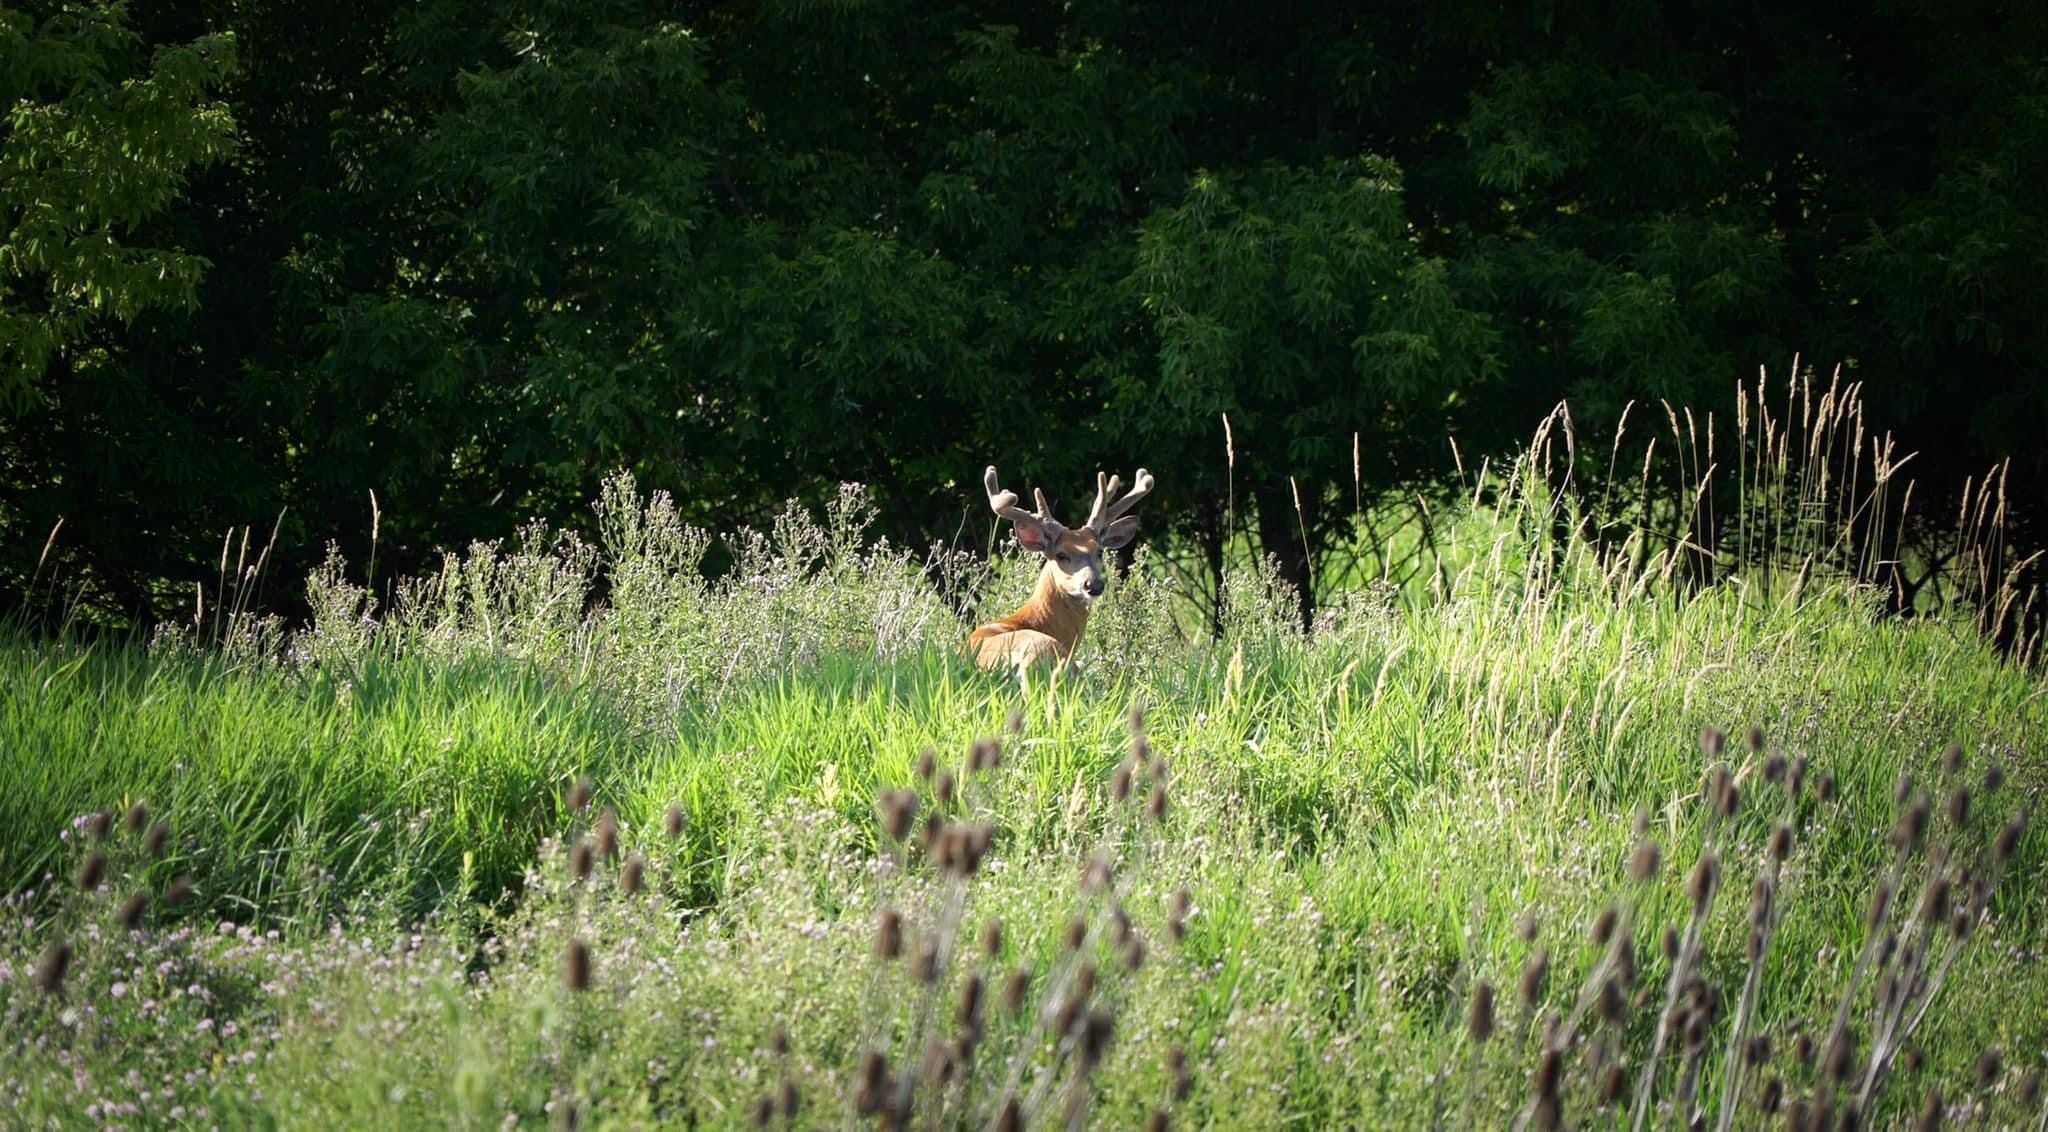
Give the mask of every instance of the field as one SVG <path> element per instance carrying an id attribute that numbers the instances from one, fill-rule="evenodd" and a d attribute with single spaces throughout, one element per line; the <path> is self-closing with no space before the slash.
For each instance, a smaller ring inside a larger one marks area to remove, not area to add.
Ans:
<path id="1" fill-rule="evenodd" d="M 301 631 L 235 612 L 256 571 L 245 554 L 190 626 L 141 644 L 10 633 L 0 651 L 0 1119 L 13 1127 L 821 1126 L 854 1124 L 1268 1127 L 1757 1126 L 1791 1119 L 2041 1128 L 2048 1033 L 2048 888 L 2040 826 L 2021 820 L 2047 789 L 2048 681 L 1986 646 L 1966 614 L 1887 620 L 1864 589 L 1824 574 L 1773 586 L 1734 577 L 1687 593 L 1658 559 L 1615 559 L 1529 519 L 1532 492 L 1511 477 L 1444 518 L 1444 568 L 1424 593 L 1361 582 L 1302 633 L 1268 574 L 1250 565 L 1229 576 L 1221 637 L 1190 633 L 1170 574 L 1141 552 L 1093 618 L 1078 670 L 1022 685 L 968 667 L 956 594 L 999 609 L 1029 587 L 1031 565 L 866 545 L 861 493 L 730 541 L 735 568 L 711 582 L 695 571 L 710 539 L 622 479 L 607 486 L 594 545 L 534 527 L 515 546 L 473 546 L 434 577 L 371 585 L 339 558 L 307 583 L 317 617 Z"/>

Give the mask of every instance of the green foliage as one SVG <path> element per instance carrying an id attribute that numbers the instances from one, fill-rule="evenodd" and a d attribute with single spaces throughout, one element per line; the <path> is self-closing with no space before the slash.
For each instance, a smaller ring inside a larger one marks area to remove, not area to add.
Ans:
<path id="1" fill-rule="evenodd" d="M 105 363 L 106 343 L 148 310 L 194 308 L 207 259 L 187 249 L 188 241 L 153 227 L 182 197 L 191 174 L 232 154 L 234 122 L 229 104 L 215 96 L 236 65 L 233 34 L 209 34 L 184 43 L 148 43 L 129 26 L 126 4 L 116 3 L 40 4 L 0 12 L 0 102 L 7 114 L 0 144 L 0 407 L 15 411 L 25 399 L 71 395 L 68 383 L 50 381 L 50 371 Z"/>

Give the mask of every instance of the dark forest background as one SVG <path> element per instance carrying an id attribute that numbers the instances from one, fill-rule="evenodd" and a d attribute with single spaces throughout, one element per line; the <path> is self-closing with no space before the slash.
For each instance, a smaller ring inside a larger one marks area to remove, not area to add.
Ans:
<path id="1" fill-rule="evenodd" d="M 578 514 L 613 468 L 674 491 L 687 519 L 724 529 L 859 480 L 877 493 L 880 533 L 910 545 L 987 530 L 977 474 L 987 462 L 1082 509 L 1096 468 L 1157 473 L 1147 523 L 1220 562 L 1228 506 L 1297 581 L 1309 556 L 1356 535 L 1354 500 L 1427 493 L 1452 474 L 1452 439 L 1467 459 L 1511 448 L 1567 397 L 1590 463 L 1631 399 L 1729 413 L 1739 381 L 1801 358 L 1863 384 L 1874 425 L 1898 432 L 1923 499 L 1941 500 L 2008 457 L 2014 538 L 2042 542 L 2035 505 L 2048 483 L 2048 319 L 2038 275 L 2048 258 L 2048 5 L 2037 3 L 1256 3 L 617 2 L 606 0 L 71 3 L 7 0 L 0 20 L 0 601 L 17 602 L 60 566 L 83 604 L 114 620 L 169 616 L 215 577 L 224 531 L 277 524 L 275 572 L 296 580 L 334 542 L 362 561 L 377 497 L 379 571 L 409 571 L 447 547 Z"/>

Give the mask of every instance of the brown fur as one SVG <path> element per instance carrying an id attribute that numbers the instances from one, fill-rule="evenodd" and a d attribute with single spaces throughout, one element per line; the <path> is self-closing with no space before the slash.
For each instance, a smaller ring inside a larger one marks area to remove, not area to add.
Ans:
<path id="1" fill-rule="evenodd" d="M 1020 670 L 1035 663 L 1065 664 L 1085 629 L 1091 606 L 1089 600 L 1069 594 L 1060 585 L 1061 572 L 1055 563 L 1047 560 L 1031 598 L 1009 615 L 976 628 L 968 640 L 968 649 L 982 669 L 1009 667 Z"/>

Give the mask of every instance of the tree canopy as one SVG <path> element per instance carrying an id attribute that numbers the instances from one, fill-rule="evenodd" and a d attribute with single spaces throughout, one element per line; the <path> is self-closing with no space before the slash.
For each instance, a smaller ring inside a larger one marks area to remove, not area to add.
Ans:
<path id="1" fill-rule="evenodd" d="M 280 567 L 304 567 L 330 539 L 365 544 L 376 493 L 384 559 L 399 568 L 538 514 L 569 515 L 618 467 L 675 491 L 690 520 L 725 527 L 852 479 L 873 485 L 894 538 L 950 537 L 976 508 L 980 466 L 1074 496 L 1099 468 L 1152 467 L 1161 487 L 1147 511 L 1214 548 L 1232 495 L 1297 581 L 1309 549 L 1344 536 L 1341 498 L 1440 481 L 1455 437 L 1467 453 L 1508 445 L 1565 396 L 1586 428 L 1612 424 L 1630 399 L 1726 404 L 1738 379 L 1801 354 L 1848 367 L 1939 488 L 2009 455 L 2016 498 L 2048 488 L 2042 301 L 2031 277 L 2047 252 L 2048 9 L 1987 1 L 1869 6 L 1699 4 L 1420 5 L 800 0 L 657 4 L 617 0 L 370 0 L 317 7 L 260 0 L 138 7 L 102 0 L 15 0 L 0 23 L 0 588 L 26 588 L 54 524 L 94 603 L 147 618 L 184 601 L 231 525 L 279 523 Z"/>

